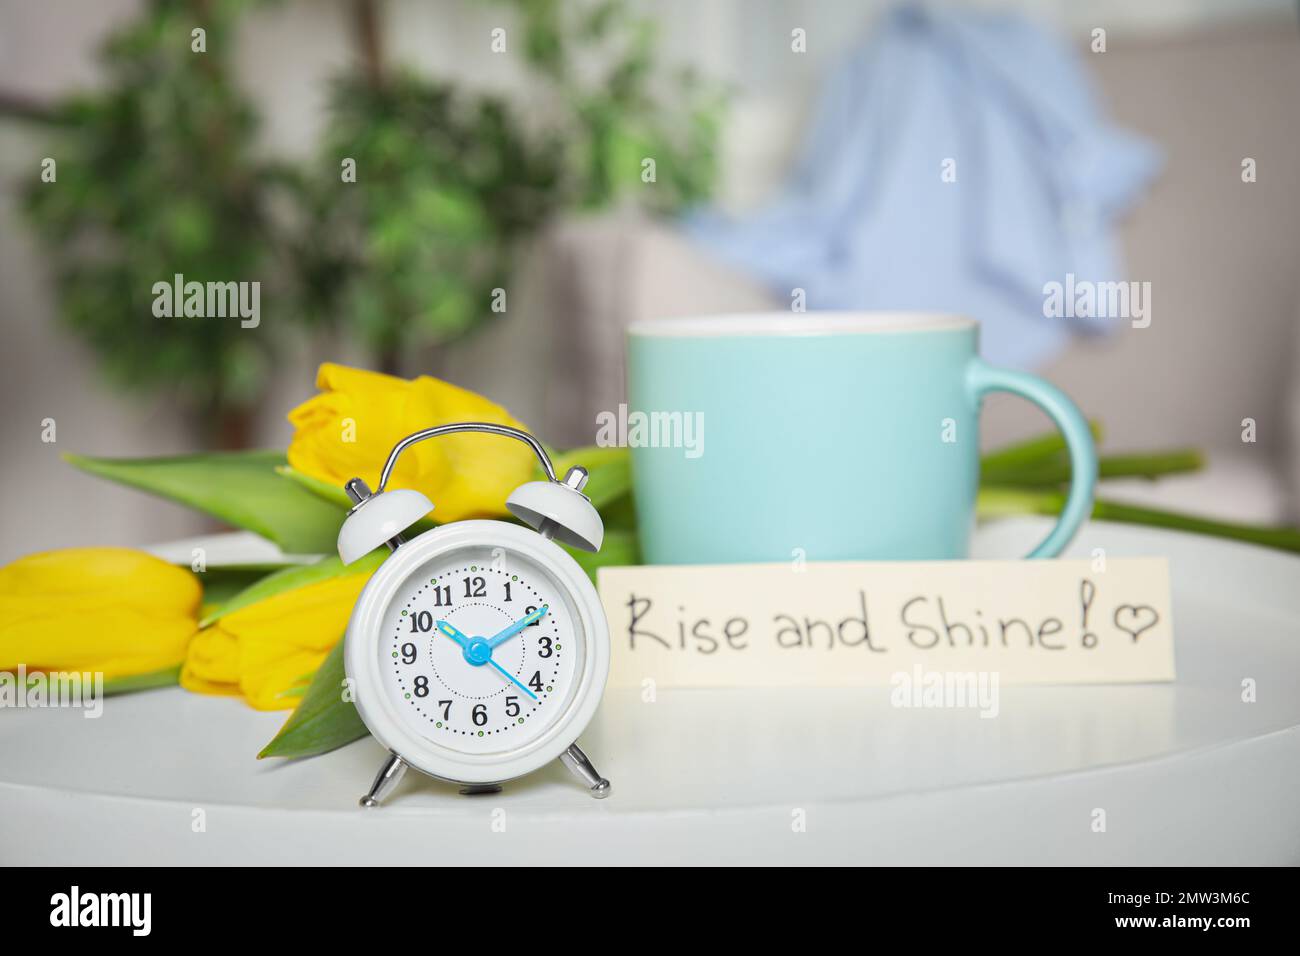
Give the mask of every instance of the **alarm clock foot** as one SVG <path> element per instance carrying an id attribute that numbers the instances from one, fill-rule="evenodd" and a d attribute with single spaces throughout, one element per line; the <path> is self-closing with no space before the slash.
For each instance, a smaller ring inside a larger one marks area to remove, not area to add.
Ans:
<path id="1" fill-rule="evenodd" d="M 395 755 L 391 755 L 378 772 L 370 790 L 359 802 L 362 807 L 369 808 L 378 807 L 383 800 L 391 793 L 406 771 L 407 766 L 401 758 Z"/>
<path id="2" fill-rule="evenodd" d="M 575 775 L 589 787 L 589 791 L 594 798 L 602 799 L 608 796 L 611 786 L 610 781 L 602 777 L 582 750 L 575 743 L 560 755 L 561 762 Z"/>
<path id="3" fill-rule="evenodd" d="M 485 785 L 467 785 L 460 788 L 459 795 L 471 796 L 500 793 L 503 789 L 501 785 L 497 784 L 489 784 Z"/>

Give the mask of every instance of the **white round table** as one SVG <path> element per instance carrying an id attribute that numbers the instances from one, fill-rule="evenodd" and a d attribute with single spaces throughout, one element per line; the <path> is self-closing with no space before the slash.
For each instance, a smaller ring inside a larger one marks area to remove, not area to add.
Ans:
<path id="1" fill-rule="evenodd" d="M 319 758 L 293 762 L 253 759 L 287 714 L 254 712 L 237 700 L 196 696 L 175 688 L 108 699 L 100 720 L 66 708 L 0 712 L 0 863 L 21 864 L 653 863 L 1070 864 L 1296 864 L 1300 854 L 1300 558 L 1201 537 L 1094 522 L 1080 534 L 1071 553 L 1170 557 L 1178 678 L 1175 684 L 1001 688 L 999 719 L 983 720 L 971 710 L 897 711 L 889 705 L 889 687 L 836 690 L 661 690 L 653 704 L 633 692 L 610 692 L 581 744 L 614 785 L 610 799 L 593 801 L 558 763 L 491 796 L 462 797 L 451 787 L 410 773 L 382 810 L 357 808 L 384 753 L 370 738 Z M 1018 518 L 981 529 L 975 556 L 1016 557 L 1045 533 L 1045 521 Z M 1242 701 L 1245 678 L 1256 681 L 1257 701 Z M 1105 810 L 1105 832 L 1092 827 L 1098 809 Z"/>

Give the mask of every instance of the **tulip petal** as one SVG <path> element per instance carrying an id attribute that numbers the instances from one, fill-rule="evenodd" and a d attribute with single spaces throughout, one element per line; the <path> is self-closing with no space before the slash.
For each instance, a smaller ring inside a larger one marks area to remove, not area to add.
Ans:
<path id="1" fill-rule="evenodd" d="M 179 665 L 197 628 L 197 616 L 202 590 L 195 575 L 141 551 L 122 548 L 74 548 L 28 555 L 0 568 L 0 671 L 24 666 L 29 670 L 76 670 L 102 672 L 106 680 L 150 673 Z"/>
<path id="2" fill-rule="evenodd" d="M 207 627 L 193 640 L 181 681 L 184 687 L 202 693 L 239 693 L 251 707 L 268 710 L 296 707 L 306 676 L 315 673 L 331 649 L 340 642 L 355 603 L 381 557 L 345 568 L 333 557 L 309 566 L 289 568 L 256 584 L 221 610 L 216 622 Z"/>
<path id="3" fill-rule="evenodd" d="M 237 684 L 240 676 L 239 661 L 239 642 L 236 635 L 219 626 L 205 628 L 196 635 L 190 643 L 182 676 L 182 684 L 186 686 L 186 679 L 214 684 L 231 685 Z"/>
<path id="4" fill-rule="evenodd" d="M 353 477 L 361 477 L 374 487 L 392 447 L 409 433 L 443 424 L 473 420 L 523 428 L 505 409 L 479 394 L 428 376 L 409 380 L 328 363 L 320 367 L 316 384 L 324 391 L 296 408 L 288 416 L 296 429 L 286 457 L 294 471 L 336 487 Z M 435 501 L 439 520 L 445 522 L 471 517 L 504 517 L 507 495 L 533 475 L 534 459 L 527 446 L 497 436 L 458 433 L 413 446 L 397 461 L 389 487 L 418 489 Z"/>

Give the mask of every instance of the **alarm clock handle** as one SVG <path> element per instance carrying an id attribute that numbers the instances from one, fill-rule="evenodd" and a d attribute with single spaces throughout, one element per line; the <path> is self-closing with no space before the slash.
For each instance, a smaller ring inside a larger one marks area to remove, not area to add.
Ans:
<path id="1" fill-rule="evenodd" d="M 483 433 L 512 438 L 529 446 L 541 465 L 548 481 L 558 481 L 553 465 L 544 447 L 528 432 L 508 426 L 485 422 L 463 422 L 431 427 L 406 436 L 393 447 L 382 469 L 376 494 L 384 493 L 400 455 L 410 446 L 431 438 L 460 433 Z"/>
<path id="2" fill-rule="evenodd" d="M 609 795 L 611 785 L 609 780 L 601 776 L 584 752 L 574 743 L 564 752 L 560 756 L 560 760 L 567 768 L 587 785 L 592 796 L 598 799 L 603 799 Z"/>
<path id="3" fill-rule="evenodd" d="M 526 444 L 534 453 L 545 474 L 546 481 L 530 481 L 515 489 L 507 499 L 506 508 L 514 516 L 537 530 L 545 537 L 583 551 L 598 552 L 603 541 L 603 521 L 588 497 L 581 492 L 588 479 L 588 470 L 578 466 L 571 467 L 561 482 L 545 448 L 528 432 L 508 426 L 485 422 L 461 422 L 435 426 L 409 434 L 394 445 L 381 471 L 377 488 L 373 496 L 360 478 L 351 479 L 344 488 L 355 506 L 349 513 L 349 522 L 340 533 L 340 554 L 347 564 L 386 542 L 394 549 L 402 543 L 400 536 L 394 537 L 391 532 L 409 527 L 432 510 L 433 504 L 423 497 L 410 498 L 411 489 L 397 493 L 408 495 L 408 501 L 393 501 L 387 489 L 397 463 L 403 452 L 415 444 L 435 437 L 467 433 L 482 433 L 510 438 Z M 381 515 L 359 515 L 362 504 L 375 500 L 388 501 L 392 507 Z M 398 528 L 398 517 L 408 520 Z"/>

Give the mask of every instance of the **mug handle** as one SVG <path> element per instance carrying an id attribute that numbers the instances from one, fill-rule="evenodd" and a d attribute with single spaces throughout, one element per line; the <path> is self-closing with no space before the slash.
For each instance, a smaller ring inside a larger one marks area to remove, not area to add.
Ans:
<path id="1" fill-rule="evenodd" d="M 1008 392 L 1029 400 L 1048 414 L 1063 434 L 1071 460 L 1071 483 L 1065 505 L 1052 532 L 1027 556 L 1032 559 L 1056 557 L 1069 544 L 1082 523 L 1091 513 L 1092 497 L 1098 471 L 1097 456 L 1087 421 L 1071 400 L 1058 388 L 1033 375 L 992 366 L 975 357 L 968 369 L 967 382 L 978 409 L 986 393 L 997 391 Z"/>

